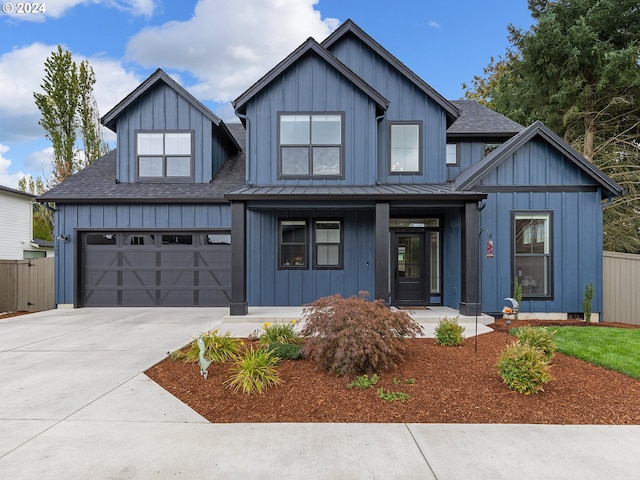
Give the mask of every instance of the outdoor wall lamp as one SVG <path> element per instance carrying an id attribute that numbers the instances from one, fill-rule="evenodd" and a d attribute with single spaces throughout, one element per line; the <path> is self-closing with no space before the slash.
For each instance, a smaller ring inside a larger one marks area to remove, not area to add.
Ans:
<path id="1" fill-rule="evenodd" d="M 56 238 L 59 240 L 63 240 L 61 241 L 68 242 L 69 240 L 69 236 L 67 234 L 63 233 L 62 233 Z"/>

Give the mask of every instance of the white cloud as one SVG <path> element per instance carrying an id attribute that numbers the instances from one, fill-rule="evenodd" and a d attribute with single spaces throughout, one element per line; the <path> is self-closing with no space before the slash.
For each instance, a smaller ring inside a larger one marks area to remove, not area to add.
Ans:
<path id="1" fill-rule="evenodd" d="M 433 20 L 429 20 L 428 22 L 428 26 L 432 28 L 439 29 L 439 30 L 443 28 L 437 23 L 437 22 Z"/>
<path id="2" fill-rule="evenodd" d="M 40 84 L 44 75 L 44 61 L 58 46 L 35 43 L 24 47 L 15 49 L 0 56 L 0 128 L 0 143 L 23 142 L 43 137 L 45 132 L 39 125 L 40 113 L 35 104 L 33 93 L 41 91 Z M 101 57 L 88 59 L 95 72 L 97 81 L 94 87 L 94 93 L 100 113 L 104 114 L 138 85 L 140 80 L 132 73 L 126 70 L 118 61 Z M 78 63 L 86 58 L 81 55 L 72 52 L 74 60 Z"/>
<path id="3" fill-rule="evenodd" d="M 193 17 L 187 21 L 171 21 L 159 27 L 147 28 L 130 39 L 127 49 L 128 57 L 147 67 L 160 67 L 189 72 L 199 83 L 187 89 L 198 98 L 222 102 L 234 99 L 310 36 L 321 41 L 337 27 L 338 21 L 334 19 L 322 19 L 319 11 L 313 9 L 318 0 L 200 0 L 196 6 Z"/>
<path id="4" fill-rule="evenodd" d="M 0 184 L 11 188 L 18 189 L 18 181 L 26 175 L 26 174 L 22 172 L 18 172 L 14 174 L 9 174 L 9 168 L 12 164 L 12 161 L 3 155 L 9 151 L 9 146 L 0 144 Z"/>
<path id="5" fill-rule="evenodd" d="M 141 16 L 151 16 L 155 9 L 154 0 L 47 0 L 42 2 L 7 2 L 7 5 L 11 5 L 14 10 L 10 12 L 3 8 L 4 13 L 9 15 L 14 19 L 20 21 L 43 22 L 48 18 L 59 18 L 65 15 L 67 11 L 78 5 L 99 4 L 109 8 L 114 8 L 132 15 Z M 38 9 L 31 10 L 36 4 Z M 44 8 L 44 13 L 40 8 Z M 28 7 L 29 11 L 25 11 Z"/>

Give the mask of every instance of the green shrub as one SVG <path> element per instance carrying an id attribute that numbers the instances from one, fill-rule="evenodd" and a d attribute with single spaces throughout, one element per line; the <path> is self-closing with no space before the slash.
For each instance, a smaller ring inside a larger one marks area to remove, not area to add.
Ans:
<path id="1" fill-rule="evenodd" d="M 230 332 L 220 335 L 216 329 L 201 334 L 205 347 L 205 358 L 215 363 L 221 363 L 236 358 L 240 352 L 240 340 L 230 337 Z M 171 358 L 174 360 L 180 359 L 188 363 L 197 363 L 199 359 L 199 349 L 196 338 L 191 343 L 189 349 L 184 352 L 179 351 L 172 353 Z"/>
<path id="2" fill-rule="evenodd" d="M 543 359 L 543 355 L 541 351 L 531 346 L 519 344 L 515 344 L 508 347 L 502 351 L 497 364 L 498 371 L 507 387 L 520 393 L 527 395 L 537 393 L 544 390 L 542 386 L 550 381 L 549 366 Z"/>
<path id="3" fill-rule="evenodd" d="M 555 354 L 556 347 L 552 334 L 547 329 L 539 327 L 536 328 L 527 326 L 516 329 L 514 333 L 519 344 L 526 345 L 536 348 L 541 351 L 543 360 L 547 363 L 549 363 Z"/>
<path id="4" fill-rule="evenodd" d="M 461 345 L 464 341 L 463 333 L 466 328 L 458 324 L 458 317 L 451 320 L 445 317 L 439 321 L 435 331 L 435 341 L 438 345 L 449 346 L 456 346 Z"/>
<path id="5" fill-rule="evenodd" d="M 406 350 L 404 337 L 414 337 L 421 332 L 421 327 L 404 311 L 393 312 L 380 301 L 369 301 L 365 299 L 366 292 L 361 292 L 359 297 L 354 296 L 346 299 L 338 294 L 316 300 L 304 310 L 305 325 L 301 333 L 308 338 L 303 350 L 305 355 L 318 363 L 322 369 L 339 376 L 354 376 L 366 373 L 381 372 L 394 368 L 402 358 Z"/>
<path id="6" fill-rule="evenodd" d="M 282 381 L 277 372 L 277 363 L 279 358 L 274 355 L 272 351 L 261 349 L 256 349 L 250 347 L 245 350 L 243 354 L 236 359 L 230 370 L 231 374 L 230 378 L 225 382 L 229 388 L 233 388 L 234 392 L 242 391 L 245 394 L 250 394 L 256 392 L 260 394 L 268 387 L 280 384 Z"/>
<path id="7" fill-rule="evenodd" d="M 370 378 L 370 376 L 366 374 L 355 378 L 357 379 L 348 384 L 348 388 L 352 388 L 367 389 L 372 387 L 378 383 L 380 377 L 376 374 L 373 374 Z"/>
<path id="8" fill-rule="evenodd" d="M 287 323 L 271 323 L 267 322 L 263 324 L 264 332 L 261 333 L 258 338 L 258 344 L 263 347 L 267 347 L 269 345 L 277 343 L 290 344 L 300 343 L 300 339 L 293 330 L 297 322 L 293 320 Z"/>
<path id="9" fill-rule="evenodd" d="M 383 388 L 379 388 L 377 392 L 379 398 L 383 399 L 387 401 L 405 400 L 410 398 L 410 396 L 403 392 L 394 392 L 390 391 L 384 392 Z"/>
<path id="10" fill-rule="evenodd" d="M 302 350 L 302 346 L 298 344 L 282 343 L 272 343 L 267 346 L 266 349 L 272 352 L 274 356 L 275 356 L 283 360 L 287 359 L 290 360 L 298 360 L 303 358 Z"/>
<path id="11" fill-rule="evenodd" d="M 584 319 L 586 323 L 591 323 L 592 307 L 592 303 L 594 291 L 593 284 L 592 282 L 585 286 L 585 290 L 583 298 L 583 307 Z"/>

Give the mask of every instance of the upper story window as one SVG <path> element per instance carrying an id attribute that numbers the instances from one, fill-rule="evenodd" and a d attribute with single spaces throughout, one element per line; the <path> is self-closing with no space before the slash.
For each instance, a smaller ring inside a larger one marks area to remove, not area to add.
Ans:
<path id="1" fill-rule="evenodd" d="M 305 114 L 297 113 L 295 114 L 280 114 L 279 119 L 280 176 L 297 178 L 304 177 L 341 177 L 343 173 L 343 113 L 320 113 Z"/>
<path id="2" fill-rule="evenodd" d="M 420 173 L 420 136 L 421 124 L 416 122 L 414 123 L 391 123 L 390 128 L 390 172 L 400 174 L 409 173 L 413 174 Z"/>
<path id="3" fill-rule="evenodd" d="M 446 165 L 451 166 L 456 166 L 459 164 L 458 155 L 458 143 L 446 143 Z"/>
<path id="4" fill-rule="evenodd" d="M 502 145 L 502 143 L 483 143 L 483 156 L 486 156 Z"/>
<path id="5" fill-rule="evenodd" d="M 179 179 L 190 179 L 193 174 L 193 155 L 192 132 L 136 132 L 136 139 L 137 177 L 143 179 L 160 179 L 164 178 Z"/>

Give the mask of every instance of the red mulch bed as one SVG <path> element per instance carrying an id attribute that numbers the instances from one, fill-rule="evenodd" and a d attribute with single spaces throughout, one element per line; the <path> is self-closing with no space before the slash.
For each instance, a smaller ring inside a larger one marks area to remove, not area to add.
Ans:
<path id="1" fill-rule="evenodd" d="M 353 379 L 339 378 L 317 370 L 313 361 L 303 360 L 282 362 L 278 370 L 285 383 L 266 390 L 263 394 L 243 395 L 225 387 L 229 366 L 212 364 L 206 381 L 199 375 L 199 366 L 166 359 L 145 372 L 149 377 L 210 421 L 217 423 L 256 422 L 472 423 L 583 424 L 640 424 L 640 381 L 561 354 L 555 354 L 551 368 L 552 380 L 541 393 L 527 396 L 511 391 L 503 384 L 495 366 L 500 352 L 513 338 L 507 334 L 505 320 L 500 320 L 490 326 L 496 331 L 478 336 L 477 352 L 474 352 L 475 341 L 472 337 L 459 347 L 444 347 L 436 345 L 433 339 L 407 339 L 409 349 L 404 361 L 396 370 L 383 374 L 377 386 L 367 390 L 350 389 L 345 385 Z M 408 400 L 387 401 L 379 398 L 376 391 L 379 386 L 386 391 L 403 392 L 411 396 Z M 610 327 L 635 328 L 639 326 L 620 324 L 594 324 L 566 321 L 562 325 L 579 325 L 588 328 Z M 525 325 L 553 325 L 548 321 L 513 321 L 509 327 Z M 411 378 L 415 383 L 404 383 Z"/>

